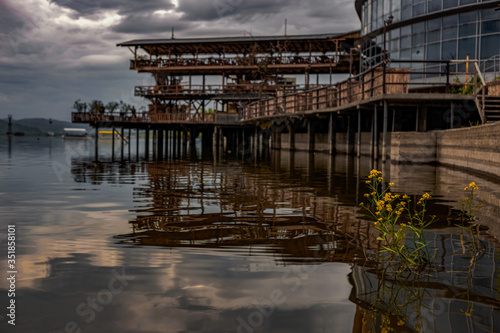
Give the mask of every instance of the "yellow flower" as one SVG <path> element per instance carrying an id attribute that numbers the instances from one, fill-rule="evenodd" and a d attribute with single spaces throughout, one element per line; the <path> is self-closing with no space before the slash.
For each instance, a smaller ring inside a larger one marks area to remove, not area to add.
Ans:
<path id="1" fill-rule="evenodd" d="M 378 182 L 382 182 L 383 181 L 383 177 L 379 177 L 377 178 Z"/>
<path id="2" fill-rule="evenodd" d="M 476 182 L 471 182 L 468 187 L 469 189 L 473 190 L 477 190 L 478 188 L 478 186 L 474 183 Z"/>
<path id="3" fill-rule="evenodd" d="M 394 185 L 394 183 L 389 183 L 389 187 L 395 186 Z"/>
<path id="4" fill-rule="evenodd" d="M 403 197 L 404 200 L 406 200 L 410 198 L 409 196 L 405 194 Z"/>
<path id="5" fill-rule="evenodd" d="M 403 326 L 404 325 L 406 321 L 404 319 L 400 319 L 397 323 L 398 326 Z"/>
<path id="6" fill-rule="evenodd" d="M 363 195 L 366 197 L 367 198 L 371 197 L 370 196 L 370 194 L 367 193 Z"/>

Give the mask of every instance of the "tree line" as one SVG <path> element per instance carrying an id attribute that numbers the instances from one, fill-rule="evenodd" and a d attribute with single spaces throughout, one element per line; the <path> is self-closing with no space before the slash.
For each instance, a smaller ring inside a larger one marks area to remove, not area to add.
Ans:
<path id="1" fill-rule="evenodd" d="M 125 115 L 130 111 L 134 116 L 136 112 L 135 107 L 122 101 L 118 102 L 113 101 L 106 104 L 99 100 L 94 100 L 91 102 L 82 102 L 78 98 L 73 105 L 73 109 L 79 112 L 99 113 L 104 114 L 105 112 L 112 113 L 118 111 L 121 115 Z"/>

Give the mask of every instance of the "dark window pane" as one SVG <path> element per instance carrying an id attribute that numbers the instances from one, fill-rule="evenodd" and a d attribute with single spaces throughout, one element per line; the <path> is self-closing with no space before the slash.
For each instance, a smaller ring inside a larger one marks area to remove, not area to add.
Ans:
<path id="1" fill-rule="evenodd" d="M 402 9 L 402 15 L 401 13 L 402 19 L 402 20 L 406 20 L 411 18 L 412 12 L 412 7 L 407 7 Z"/>
<path id="2" fill-rule="evenodd" d="M 441 30 L 436 30 L 432 31 L 429 31 L 427 34 L 427 42 L 435 42 L 440 40 L 441 38 Z"/>
<path id="3" fill-rule="evenodd" d="M 411 53 L 410 49 L 405 49 L 400 51 L 401 56 L 401 60 L 411 60 Z"/>
<path id="4" fill-rule="evenodd" d="M 493 9 L 486 9 L 481 11 L 483 20 L 490 19 L 498 19 L 499 15 L 499 13 Z"/>
<path id="5" fill-rule="evenodd" d="M 397 39 L 393 39 L 390 43 L 390 49 L 394 51 L 394 50 L 398 50 L 400 48 L 399 45 L 399 41 L 400 41 L 398 37 Z"/>
<path id="6" fill-rule="evenodd" d="M 440 44 L 438 43 L 434 43 L 432 44 L 428 44 L 427 46 L 427 50 L 426 59 L 429 60 L 440 60 Z"/>
<path id="7" fill-rule="evenodd" d="M 458 15 L 451 15 L 453 16 L 448 16 L 443 18 L 443 27 L 454 26 L 458 24 Z"/>
<path id="8" fill-rule="evenodd" d="M 412 40 L 412 44 L 413 46 L 418 45 L 424 44 L 425 42 L 425 33 L 417 33 L 419 34 L 414 34 Z"/>
<path id="9" fill-rule="evenodd" d="M 474 3 L 477 1 L 475 0 L 460 0 L 460 4 L 462 5 L 465 4 L 469 4 Z"/>
<path id="10" fill-rule="evenodd" d="M 406 37 L 401 38 L 401 48 L 406 48 L 411 46 L 411 41 L 410 36 L 406 36 Z"/>
<path id="11" fill-rule="evenodd" d="M 463 39 L 459 40 L 458 48 L 459 52 L 458 57 L 459 60 L 465 60 L 468 54 L 470 59 L 474 59 L 476 58 L 475 51 L 475 38 L 467 38 Z"/>
<path id="12" fill-rule="evenodd" d="M 407 36 L 411 34 L 411 27 L 409 26 L 405 26 L 401 28 L 401 37 Z"/>
<path id="13" fill-rule="evenodd" d="M 481 59 L 487 59 L 499 54 L 500 54 L 500 35 L 491 35 L 487 36 L 483 36 L 481 39 Z"/>
<path id="14" fill-rule="evenodd" d="M 464 13 L 459 15 L 459 22 L 462 23 L 467 23 L 474 22 L 476 19 L 476 12 L 470 12 L 468 13 Z"/>
<path id="15" fill-rule="evenodd" d="M 437 19 L 429 20 L 427 24 L 427 29 L 430 30 L 441 28 L 442 24 L 442 22 L 441 18 L 439 18 Z"/>
<path id="16" fill-rule="evenodd" d="M 430 0 L 428 6 L 428 11 L 431 12 L 438 11 L 442 9 L 442 0 Z"/>
<path id="17" fill-rule="evenodd" d="M 457 38 L 457 28 L 456 26 L 454 27 L 443 28 L 442 33 L 442 39 L 445 40 L 449 39 L 453 39 Z"/>
<path id="18" fill-rule="evenodd" d="M 443 0 L 443 7 L 445 8 L 449 8 L 458 6 L 458 0 Z"/>
<path id="19" fill-rule="evenodd" d="M 462 25 L 459 27 L 459 37 L 462 37 L 474 35 L 476 34 L 476 23 L 472 23 L 468 24 Z"/>
<path id="20" fill-rule="evenodd" d="M 457 41 L 455 40 L 451 41 L 445 42 L 442 43 L 442 59 L 445 60 L 451 60 L 456 59 L 456 55 Z"/>
<path id="21" fill-rule="evenodd" d="M 481 33 L 484 34 L 499 32 L 500 30 L 500 20 L 492 20 L 494 21 L 490 21 L 482 22 L 481 29 Z"/>
<path id="22" fill-rule="evenodd" d="M 396 11 L 401 9 L 401 0 L 392 0 L 392 11 Z"/>
<path id="23" fill-rule="evenodd" d="M 425 23 L 423 22 L 415 24 L 412 25 L 412 31 L 413 33 L 417 33 L 424 32 L 425 30 Z"/>
<path id="24" fill-rule="evenodd" d="M 425 11 L 425 3 L 421 3 L 413 6 L 413 17 L 423 15 Z"/>

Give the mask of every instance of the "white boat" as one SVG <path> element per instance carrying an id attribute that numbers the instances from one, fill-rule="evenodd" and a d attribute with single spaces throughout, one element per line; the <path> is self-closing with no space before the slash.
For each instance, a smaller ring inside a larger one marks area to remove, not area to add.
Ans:
<path id="1" fill-rule="evenodd" d="M 62 135 L 63 139 L 78 140 L 89 140 L 91 139 L 86 130 L 87 129 L 77 128 L 64 128 L 64 134 Z"/>

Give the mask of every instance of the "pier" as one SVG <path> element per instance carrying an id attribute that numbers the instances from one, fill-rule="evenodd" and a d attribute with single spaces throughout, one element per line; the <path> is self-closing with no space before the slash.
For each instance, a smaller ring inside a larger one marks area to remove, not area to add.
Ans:
<path id="1" fill-rule="evenodd" d="M 76 123 L 86 123 L 96 128 L 121 128 L 123 133 L 127 130 L 145 131 L 145 152 L 148 160 L 149 145 L 153 146 L 153 159 L 163 159 L 169 151 L 186 152 L 195 146 L 195 139 L 201 136 L 201 145 L 204 151 L 242 155 L 250 153 L 254 155 L 265 149 L 303 150 L 313 152 L 340 153 L 371 156 L 384 161 L 390 157 L 391 132 L 424 132 L 441 129 L 450 129 L 496 121 L 500 114 L 498 81 L 486 82 L 477 60 L 383 60 L 365 71 L 357 74 L 360 58 L 355 42 L 359 37 L 359 32 L 339 34 L 295 36 L 143 40 L 125 42 L 117 45 L 129 49 L 133 55 L 129 69 L 151 73 L 156 85 L 135 87 L 135 95 L 150 100 L 149 109 L 141 113 L 117 114 L 103 110 L 99 112 L 74 112 L 71 119 Z M 98 138 L 96 134 L 96 160 L 98 157 Z M 344 74 L 344 80 L 337 80 L 339 74 Z"/>

